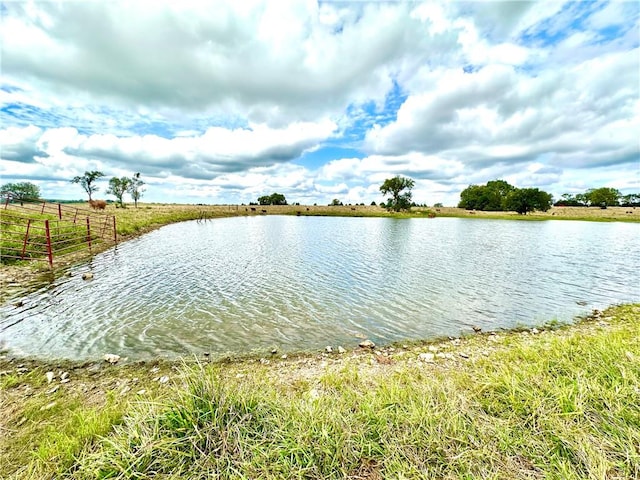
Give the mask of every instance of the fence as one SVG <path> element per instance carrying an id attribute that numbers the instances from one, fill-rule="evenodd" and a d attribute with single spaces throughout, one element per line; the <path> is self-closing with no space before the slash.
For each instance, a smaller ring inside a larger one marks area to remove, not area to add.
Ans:
<path id="1" fill-rule="evenodd" d="M 0 264 L 29 260 L 40 261 L 46 260 L 51 268 L 55 258 L 85 250 L 91 251 L 100 244 L 117 244 L 116 217 L 68 205 L 43 201 L 27 201 L 17 199 L 10 194 L 2 193 L 0 197 Z"/>

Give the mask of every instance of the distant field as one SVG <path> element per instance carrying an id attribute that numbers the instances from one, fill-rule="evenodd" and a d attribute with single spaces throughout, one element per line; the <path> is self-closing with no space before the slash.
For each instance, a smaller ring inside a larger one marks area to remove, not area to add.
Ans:
<path id="1" fill-rule="evenodd" d="M 495 212 L 469 211 L 464 209 L 449 207 L 433 208 L 437 216 L 470 217 L 493 218 L 534 219 L 561 219 L 603 221 L 640 221 L 640 208 L 626 207 L 610 207 L 606 209 L 602 209 L 598 207 L 552 207 L 548 212 L 535 212 L 524 215 L 520 215 L 515 212 Z"/>

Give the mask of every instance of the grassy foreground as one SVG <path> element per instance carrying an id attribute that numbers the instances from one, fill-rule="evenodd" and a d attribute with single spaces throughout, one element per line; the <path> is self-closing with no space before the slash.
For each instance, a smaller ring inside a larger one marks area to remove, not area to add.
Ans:
<path id="1" fill-rule="evenodd" d="M 188 362 L 181 364 L 50 364 L 0 358 L 0 478 L 75 478 L 169 479 L 242 478 L 366 479 L 401 478 L 523 479 L 640 479 L 640 304 L 615 306 L 570 326 L 549 325 L 526 331 L 479 335 L 438 342 L 341 353 L 321 353 L 282 358 L 278 355 L 224 363 Z"/>

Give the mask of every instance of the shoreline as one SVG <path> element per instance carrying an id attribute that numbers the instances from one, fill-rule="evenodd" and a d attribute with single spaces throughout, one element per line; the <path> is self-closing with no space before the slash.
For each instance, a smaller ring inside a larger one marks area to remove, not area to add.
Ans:
<path id="1" fill-rule="evenodd" d="M 629 340 L 640 335 L 640 303 L 608 307 L 564 325 L 551 321 L 537 327 L 473 334 L 460 337 L 371 348 L 361 347 L 341 353 L 335 350 L 284 355 L 278 354 L 209 361 L 205 358 L 111 364 L 104 360 L 76 362 L 11 359 L 0 353 L 0 432 L 11 435 L 0 435 L 0 477 L 21 478 L 94 478 L 94 464 L 109 471 L 114 465 L 109 446 L 111 441 L 128 443 L 126 431 L 130 428 L 138 431 L 148 420 L 168 409 L 188 409 L 193 387 L 200 392 L 200 383 L 212 379 L 230 395 L 240 395 L 237 402 L 249 402 L 257 394 L 256 406 L 274 403 L 271 408 L 288 408 L 292 405 L 319 405 L 325 415 L 347 415 L 340 405 L 353 397 L 357 405 L 382 395 L 381 402 L 389 395 L 402 397 L 409 416 L 400 421 L 411 431 L 421 425 L 412 423 L 421 417 L 445 430 L 461 414 L 478 425 L 485 425 L 482 412 L 471 406 L 491 392 L 486 375 L 496 376 L 495 380 L 510 385 L 522 375 L 533 375 L 517 389 L 532 389 L 530 395 L 541 395 L 533 404 L 544 405 L 546 396 L 535 385 L 543 376 L 553 395 L 563 395 L 563 372 L 607 368 L 632 384 L 624 384 L 593 374 L 604 381 L 604 393 L 609 399 L 603 414 L 621 403 L 639 412 L 640 405 L 624 404 L 625 392 L 634 391 L 640 396 L 640 347 Z M 600 455 L 610 460 L 609 471 L 623 474 L 640 470 L 640 454 L 618 451 L 629 439 L 625 436 Z M 528 478 L 537 471 L 548 472 L 544 447 L 525 470 L 500 470 L 500 478 Z M 172 441 L 168 431 L 149 441 L 150 455 L 163 455 L 156 445 Z M 562 413 L 539 413 L 562 422 L 549 428 L 551 437 L 564 434 Z M 521 403 L 504 407 L 499 386 L 494 409 L 506 409 L 501 425 Z M 432 397 L 427 393 L 454 378 L 457 386 L 445 386 L 447 397 Z M 455 407 L 445 417 L 431 420 L 432 408 L 447 408 L 452 400 Z M 483 446 L 475 453 L 472 468 L 486 468 Z M 583 439 L 598 452 L 600 430 L 596 430 Z M 433 406 L 419 415 L 411 410 L 419 398 Z M 383 457 L 375 457 L 376 478 L 385 478 Z M 591 416 L 578 412 L 566 418 L 572 422 Z M 499 454 L 491 463 L 508 465 L 508 458 Z M 156 469 L 135 478 L 153 478 Z M 619 455 L 625 456 L 628 464 L 615 463 Z M 439 468 L 448 469 L 451 461 L 445 458 Z M 524 425 L 513 424 L 516 431 L 531 429 Z M 269 470 L 269 464 L 258 463 L 255 468 Z M 460 405 L 456 398 L 474 395 Z M 326 478 L 326 471 L 309 478 Z M 447 438 L 435 434 L 439 442 L 448 442 Z M 243 428 L 241 418 L 236 425 L 227 428 Z M 529 455 L 526 441 L 521 455 Z M 533 429 L 531 439 L 542 435 Z M 581 473 L 579 461 L 572 468 Z M 562 406 L 556 400 L 549 405 Z M 508 448 L 519 448 L 516 442 Z"/>

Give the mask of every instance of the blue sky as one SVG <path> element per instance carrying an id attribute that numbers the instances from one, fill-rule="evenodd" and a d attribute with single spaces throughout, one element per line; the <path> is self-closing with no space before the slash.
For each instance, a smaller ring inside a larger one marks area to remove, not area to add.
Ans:
<path id="1" fill-rule="evenodd" d="M 0 87 L 0 181 L 34 181 L 46 198 L 79 199 L 85 193 L 68 180 L 90 169 L 105 172 L 101 195 L 105 196 L 107 178 L 140 172 L 148 187 L 142 200 L 193 203 L 248 203 L 267 193 L 282 192 L 290 202 L 329 203 L 334 197 L 350 204 L 383 200 L 378 188 L 386 178 L 399 174 L 415 179 L 414 198 L 418 203 L 456 205 L 465 186 L 502 178 L 519 187 L 538 187 L 557 196 L 608 185 L 629 194 L 640 191 L 640 38 L 640 5 L 632 1 L 572 2 L 322 2 L 306 1 L 276 2 L 126 2 L 117 0 L 106 2 L 7 2 L 2 4 L 2 83 Z"/>

